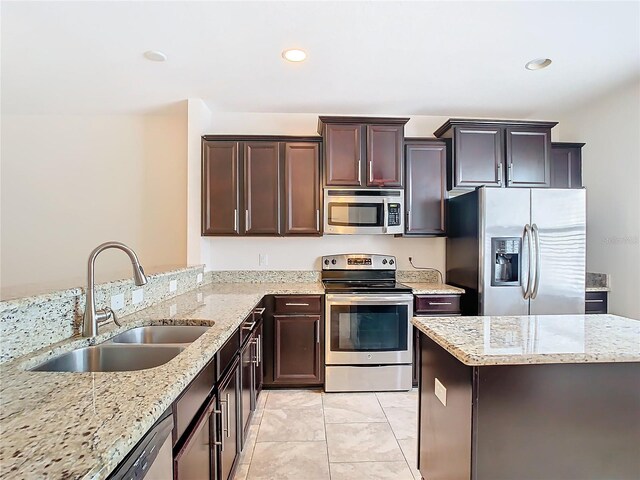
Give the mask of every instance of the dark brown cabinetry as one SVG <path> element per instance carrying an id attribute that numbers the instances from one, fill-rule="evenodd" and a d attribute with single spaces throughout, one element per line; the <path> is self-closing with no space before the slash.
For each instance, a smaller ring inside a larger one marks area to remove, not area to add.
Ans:
<path id="1" fill-rule="evenodd" d="M 551 129 L 557 122 L 494 120 L 450 119 L 433 134 L 437 137 L 444 139 L 451 144 L 448 150 L 447 173 L 447 186 L 448 190 L 474 188 L 479 186 L 510 187 L 549 187 L 551 175 Z"/>
<path id="2" fill-rule="evenodd" d="M 324 137 L 325 151 L 324 156 L 325 186 L 383 187 L 402 187 L 404 179 L 403 170 L 403 148 L 404 126 L 409 119 L 405 118 L 338 117 L 323 117 L 319 117 L 318 132 Z"/>
<path id="3" fill-rule="evenodd" d="M 239 146 L 237 142 L 211 141 L 202 143 L 202 235 L 236 235 L 240 234 L 239 225 L 240 191 Z"/>
<path id="4" fill-rule="evenodd" d="M 406 165 L 405 198 L 406 219 L 405 226 L 405 233 L 409 235 L 445 235 L 445 205 L 447 194 L 445 181 L 446 163 L 446 144 L 442 141 L 427 139 L 405 139 L 405 161 Z"/>
<path id="5" fill-rule="evenodd" d="M 585 299 L 585 313 L 590 314 L 604 314 L 608 313 L 608 293 L 605 291 L 595 291 L 593 292 L 586 292 Z"/>
<path id="6" fill-rule="evenodd" d="M 257 234 L 276 235 L 280 233 L 280 154 L 278 142 L 244 142 L 244 204 L 245 234 Z"/>
<path id="7" fill-rule="evenodd" d="M 320 234 L 320 167 L 319 163 L 320 147 L 318 143 L 290 142 L 284 144 L 284 235 L 298 234 L 315 235 Z"/>
<path id="8" fill-rule="evenodd" d="M 209 401 L 196 421 L 191 431 L 183 445 L 174 457 L 174 478 L 177 480 L 200 480 L 215 479 L 217 474 L 217 461 L 215 453 L 211 446 L 214 445 L 216 428 L 214 411 L 216 406 L 217 399 L 214 395 Z"/>
<path id="9" fill-rule="evenodd" d="M 274 302 L 273 329 L 273 345 L 272 349 L 273 361 L 273 385 L 292 385 L 301 386 L 322 385 L 324 376 L 323 359 L 324 332 L 321 309 L 321 296 L 285 296 L 277 295 Z"/>
<path id="10" fill-rule="evenodd" d="M 268 236 L 291 235 L 320 235 L 320 155 L 321 139 L 316 137 L 246 136 L 204 135 L 202 145 L 202 235 L 251 235 Z"/>
<path id="11" fill-rule="evenodd" d="M 582 188 L 582 159 L 581 150 L 585 143 L 575 143 L 555 142 L 551 144 L 551 188 Z"/>
<path id="12" fill-rule="evenodd" d="M 231 476 L 238 455 L 240 451 L 240 438 L 238 428 L 238 413 L 240 409 L 239 395 L 240 369 L 237 357 L 236 359 L 223 379 L 219 384 L 218 388 L 217 409 L 220 413 L 220 420 L 218 426 L 218 437 L 221 444 L 219 448 L 219 466 L 218 471 L 220 480 L 228 480 Z"/>

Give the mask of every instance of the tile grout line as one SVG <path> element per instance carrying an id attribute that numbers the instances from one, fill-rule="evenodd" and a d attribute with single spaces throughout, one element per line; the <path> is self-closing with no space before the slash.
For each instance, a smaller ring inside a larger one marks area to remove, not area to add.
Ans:
<path id="1" fill-rule="evenodd" d="M 253 457 L 257 443 L 259 433 L 263 418 L 267 400 L 268 400 L 268 392 L 263 390 L 262 393 L 264 396 L 266 393 L 266 396 L 262 410 L 262 413 L 260 417 L 260 421 L 258 423 L 258 427 L 255 434 L 256 436 L 251 453 L 251 457 L 250 457 L 247 470 L 247 474 L 244 480 L 249 480 L 249 474 L 251 469 L 251 465 L 253 461 Z"/>
<path id="2" fill-rule="evenodd" d="M 325 437 L 325 442 L 327 457 L 327 465 L 329 477 L 329 480 L 331 480 L 331 463 L 329 455 L 328 444 L 327 426 L 325 413 L 324 402 L 324 398 L 325 392 L 321 392 L 321 404 L 322 408 L 323 422 Z"/>
<path id="3" fill-rule="evenodd" d="M 386 412 L 384 408 L 381 403 L 377 393 L 374 394 L 386 418 L 393 435 L 395 441 L 404 459 L 405 463 L 409 469 L 409 473 L 411 474 L 411 477 L 414 477 L 413 472 L 406 456 L 405 452 L 403 451 L 395 432 L 392 427 Z"/>

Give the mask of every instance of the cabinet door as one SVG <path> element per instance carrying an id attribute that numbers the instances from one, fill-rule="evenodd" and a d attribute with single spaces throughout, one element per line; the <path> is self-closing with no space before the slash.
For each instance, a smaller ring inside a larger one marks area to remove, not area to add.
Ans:
<path id="1" fill-rule="evenodd" d="M 220 141 L 205 141 L 203 145 L 202 172 L 202 235 L 236 235 L 240 234 L 239 225 L 239 146 L 238 142 Z"/>
<path id="2" fill-rule="evenodd" d="M 502 186 L 503 182 L 503 129 L 498 127 L 479 127 L 475 128 L 455 127 L 454 133 L 453 172 L 453 188 L 459 187 L 463 188 L 470 187 L 476 187 L 484 185 L 491 186 Z"/>
<path id="3" fill-rule="evenodd" d="M 507 177 L 507 186 L 532 187 L 550 187 L 551 130 L 544 128 L 539 129 L 518 127 L 508 127 L 506 131 L 506 155 Z"/>
<path id="4" fill-rule="evenodd" d="M 239 452 L 238 419 L 238 413 L 240 406 L 238 397 L 239 377 L 239 372 L 240 368 L 237 362 L 231 370 L 229 374 L 219 387 L 219 396 L 218 400 L 221 420 L 218 428 L 222 444 L 219 449 L 220 453 L 219 461 L 220 467 L 220 480 L 228 480 Z"/>
<path id="5" fill-rule="evenodd" d="M 573 147 L 557 146 L 552 144 L 551 153 L 551 179 L 550 186 L 553 188 L 582 188 L 582 172 L 581 147 Z"/>
<path id="6" fill-rule="evenodd" d="M 262 390 L 264 374 L 263 373 L 264 366 L 263 365 L 263 323 L 260 323 L 256 328 L 254 333 L 255 339 L 255 347 L 254 352 L 255 352 L 254 375 L 254 396 L 252 410 L 256 410 L 257 406 L 258 398 Z"/>
<path id="7" fill-rule="evenodd" d="M 325 164 L 326 186 L 362 186 L 362 167 L 361 163 L 363 155 L 363 140 L 364 126 L 360 124 L 327 124 L 325 128 Z"/>
<path id="8" fill-rule="evenodd" d="M 195 425 L 179 452 L 175 455 L 174 464 L 174 473 L 176 480 L 200 480 L 215 479 L 216 465 L 216 458 L 212 449 L 212 444 L 214 443 L 215 427 L 214 417 L 212 414 L 216 401 L 215 395 L 209 403 L 201 415 L 196 421 Z"/>
<path id="9" fill-rule="evenodd" d="M 403 184 L 403 155 L 402 155 L 404 131 L 404 126 L 392 125 L 367 125 L 366 129 L 367 133 L 367 186 L 394 187 L 401 187 Z"/>
<path id="10" fill-rule="evenodd" d="M 320 186 L 319 143 L 299 143 L 286 143 L 284 157 L 284 235 L 302 234 L 309 235 L 320 235 Z"/>
<path id="11" fill-rule="evenodd" d="M 441 235 L 445 233 L 445 212 L 446 190 L 445 179 L 446 157 L 446 146 L 444 142 L 426 141 L 425 142 L 407 143 L 406 148 L 406 215 L 405 230 L 406 234 Z"/>
<path id="12" fill-rule="evenodd" d="M 317 384 L 322 383 L 321 352 L 321 317 L 317 315 L 274 315 L 275 337 L 275 362 L 274 383 Z"/>
<path id="13" fill-rule="evenodd" d="M 240 361 L 241 375 L 240 374 L 241 382 L 240 394 L 241 402 L 241 430 L 243 442 L 241 443 L 244 445 L 245 434 L 249 425 L 249 420 L 253 407 L 254 385 L 254 339 L 250 338 L 241 351 Z"/>
<path id="14" fill-rule="evenodd" d="M 245 142 L 244 147 L 244 196 L 245 204 L 244 225 L 246 234 L 279 234 L 280 199 L 279 194 L 280 159 L 278 142 Z"/>

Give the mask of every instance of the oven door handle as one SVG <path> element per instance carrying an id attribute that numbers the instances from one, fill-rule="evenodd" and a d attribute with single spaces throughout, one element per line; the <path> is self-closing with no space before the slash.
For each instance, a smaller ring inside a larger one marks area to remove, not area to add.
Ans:
<path id="1" fill-rule="evenodd" d="M 355 303 L 360 304 L 384 304 L 413 303 L 413 295 L 399 295 L 387 296 L 369 295 L 365 296 L 349 295 L 326 295 L 326 300 L 328 304 L 351 304 Z"/>

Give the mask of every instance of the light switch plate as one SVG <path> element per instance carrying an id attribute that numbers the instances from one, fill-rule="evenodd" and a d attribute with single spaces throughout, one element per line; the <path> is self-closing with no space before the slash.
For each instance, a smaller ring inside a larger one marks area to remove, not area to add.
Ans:
<path id="1" fill-rule="evenodd" d="M 175 304 L 171 304 L 169 308 L 169 316 L 175 316 L 177 312 L 177 305 Z"/>
<path id="2" fill-rule="evenodd" d="M 121 293 L 111 296 L 111 309 L 115 311 L 124 309 L 124 293 Z"/>
<path id="3" fill-rule="evenodd" d="M 198 283 L 202 283 L 203 279 L 203 275 L 202 273 L 198 273 L 196 278 L 196 282 Z"/>
<path id="4" fill-rule="evenodd" d="M 139 288 L 132 291 L 132 304 L 135 305 L 139 304 L 139 303 L 143 302 L 144 298 L 144 292 L 143 288 Z"/>
<path id="5" fill-rule="evenodd" d="M 435 394 L 436 396 L 445 407 L 446 405 L 446 395 L 447 391 L 443 384 L 441 383 L 437 377 L 435 379 Z"/>
<path id="6" fill-rule="evenodd" d="M 262 254 L 259 254 L 259 266 L 267 266 L 268 264 L 268 254 L 264 253 L 260 253 Z"/>
<path id="7" fill-rule="evenodd" d="M 169 292 L 175 292 L 177 289 L 177 280 L 171 280 L 169 283 Z"/>

